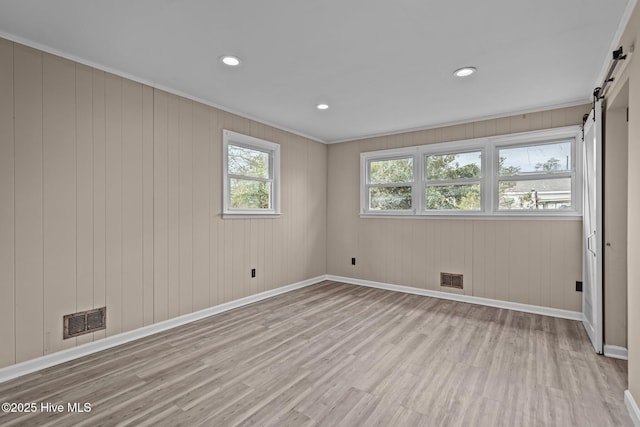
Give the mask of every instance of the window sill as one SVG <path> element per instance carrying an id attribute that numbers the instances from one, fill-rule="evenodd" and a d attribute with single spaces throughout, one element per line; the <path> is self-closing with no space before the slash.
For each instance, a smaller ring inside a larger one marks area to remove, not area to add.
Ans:
<path id="1" fill-rule="evenodd" d="M 259 213 L 261 214 L 255 213 L 224 213 L 221 215 L 222 219 L 277 219 L 281 217 L 281 213 Z"/>
<path id="2" fill-rule="evenodd" d="M 552 213 L 546 214 L 530 214 L 526 213 L 518 214 L 495 214 L 491 215 L 485 214 L 453 214 L 449 215 L 425 214 L 421 215 L 391 214 L 386 213 L 384 214 L 359 214 L 360 218 L 365 219 L 435 219 L 458 220 L 542 220 L 540 221 L 549 220 L 582 221 L 582 215 L 576 213 L 568 214 L 558 214 Z"/>

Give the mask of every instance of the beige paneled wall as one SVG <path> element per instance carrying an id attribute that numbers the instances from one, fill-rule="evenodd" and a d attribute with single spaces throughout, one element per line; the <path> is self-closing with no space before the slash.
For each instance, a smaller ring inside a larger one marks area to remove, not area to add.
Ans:
<path id="1" fill-rule="evenodd" d="M 10 337 L 10 343 L 0 345 L 0 365 L 12 364 L 15 357 L 15 340 L 14 335 L 16 324 L 14 299 L 16 295 L 15 288 L 15 252 L 16 248 L 14 237 L 16 232 L 15 223 L 15 173 L 14 122 L 13 118 L 14 110 L 14 68 L 13 45 L 0 40 L 0 338 Z"/>
<path id="2" fill-rule="evenodd" d="M 640 168 L 636 165 L 640 164 L 640 60 L 636 57 L 637 53 L 631 57 L 623 75 L 615 79 L 619 88 L 628 82 L 629 100 L 628 143 L 628 202 L 627 219 L 628 223 L 627 240 L 627 276 L 628 350 L 629 390 L 636 404 L 640 406 L 640 262 L 640 197 Z M 626 52 L 632 51 L 633 45 L 637 47 L 640 40 L 640 6 L 636 5 L 620 43 Z"/>
<path id="3" fill-rule="evenodd" d="M 496 135 L 580 124 L 583 116 L 591 107 L 586 105 L 407 133 L 329 145 L 328 191 L 328 240 L 327 269 L 329 274 L 448 292 L 456 292 L 482 297 L 576 311 L 581 311 L 581 294 L 575 291 L 575 281 L 581 279 L 581 221 L 570 220 L 372 219 L 359 217 L 359 156 L 361 152 Z M 439 272 L 464 273 L 464 291 L 446 289 L 439 286 Z M 351 265 L 351 257 L 357 257 L 356 267 Z"/>
<path id="4" fill-rule="evenodd" d="M 604 315 L 604 340 L 605 344 L 627 348 L 627 219 L 628 129 L 626 120 L 628 103 L 624 98 L 628 96 L 628 86 L 625 86 L 618 101 L 623 105 L 616 106 L 609 105 L 606 112 L 604 147 L 604 167 L 605 179 L 603 185 L 606 202 L 603 207 L 604 237 L 604 279 L 603 283 Z"/>
<path id="5" fill-rule="evenodd" d="M 629 199 L 628 212 L 628 268 L 628 322 L 629 384 L 629 389 L 637 405 L 640 405 L 640 262 L 640 204 L 640 170 L 637 166 L 640 162 L 640 62 L 637 58 L 633 58 L 633 62 L 629 72 L 629 116 L 629 156 L 628 195 Z M 640 40 L 640 7 L 636 5 L 636 11 L 634 15 L 635 35 L 635 41 Z"/>
<path id="6" fill-rule="evenodd" d="M 0 367 L 9 365 L 246 296 L 326 274 L 326 251 L 327 147 L 322 144 L 60 58 L 0 39 L 0 336 Z M 281 143 L 282 163 L 282 218 L 221 220 L 222 128 Z M 107 330 L 67 340 L 62 340 L 62 315 L 107 305 Z M 250 268 L 257 268 L 257 278 L 250 279 Z"/>

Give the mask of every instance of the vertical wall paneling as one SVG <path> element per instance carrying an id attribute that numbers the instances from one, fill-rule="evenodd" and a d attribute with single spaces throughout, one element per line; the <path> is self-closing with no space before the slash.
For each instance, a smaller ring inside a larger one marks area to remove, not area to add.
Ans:
<path id="1" fill-rule="evenodd" d="M 252 234 L 253 226 L 256 220 L 254 218 L 247 221 L 242 221 L 243 229 L 244 227 L 243 234 L 242 251 L 244 255 L 239 258 L 243 260 L 241 287 L 241 295 L 244 297 L 250 295 L 252 286 L 256 279 L 251 277 L 251 269 L 255 267 L 252 251 Z"/>
<path id="2" fill-rule="evenodd" d="M 180 170 L 180 99 L 173 95 L 168 95 L 167 126 L 168 161 L 168 178 L 167 182 L 168 188 L 167 193 L 168 205 L 168 300 L 169 318 L 179 316 L 181 303 L 180 296 L 180 208 L 179 204 Z"/>
<path id="3" fill-rule="evenodd" d="M 154 163 L 154 122 L 153 118 L 154 100 L 154 90 L 147 86 L 142 87 L 142 177 L 143 185 L 142 189 L 143 245 L 143 324 L 148 325 L 154 323 L 154 235 Z"/>
<path id="4" fill-rule="evenodd" d="M 14 123 L 13 116 L 14 96 L 13 92 L 14 82 L 13 44 L 0 38 L 0 201 L 0 265 L 0 321 L 0 340 L 3 344 L 0 348 L 0 367 L 15 363 L 15 291 L 14 252 L 15 248 L 14 233 L 15 228 L 14 207 Z"/>
<path id="5" fill-rule="evenodd" d="M 122 84 L 122 331 L 130 330 L 143 326 L 144 287 L 144 256 L 143 243 L 144 237 L 143 194 L 143 96 L 142 85 L 124 80 Z"/>
<path id="6" fill-rule="evenodd" d="M 44 355 L 43 296 L 43 218 L 42 137 L 42 111 L 43 107 L 42 94 L 42 53 L 15 44 L 14 49 L 14 90 L 15 190 L 15 329 L 16 363 Z"/>
<path id="7" fill-rule="evenodd" d="M 75 338 L 63 341 L 63 315 L 76 312 L 76 149 L 75 66 L 72 62 L 44 53 L 43 58 L 43 201 L 44 261 L 44 352 L 48 353 L 75 345 Z"/>
<path id="8" fill-rule="evenodd" d="M 284 135 L 282 131 L 275 131 L 275 139 L 281 143 L 283 147 L 283 152 L 282 157 L 284 166 L 282 183 L 283 187 L 283 208 L 288 215 L 283 222 L 283 231 L 281 243 L 283 258 L 283 263 L 281 267 L 282 276 L 281 280 L 286 283 L 292 281 L 295 276 L 299 265 L 298 254 L 294 254 L 297 243 L 291 242 L 291 238 L 295 232 L 295 224 L 298 207 L 293 201 L 295 196 L 298 183 L 296 181 L 299 177 L 299 165 L 295 164 L 297 150 L 291 147 Z M 291 268 L 285 268 L 285 262 L 287 267 Z"/>
<path id="9" fill-rule="evenodd" d="M 93 308 L 94 296 L 94 289 L 93 280 L 94 276 L 93 265 L 94 256 L 93 193 L 93 110 L 93 73 L 91 68 L 79 64 L 75 66 L 76 118 L 76 219 L 76 274 L 76 308 L 78 312 Z M 89 342 L 93 340 L 91 333 L 75 338 L 78 344 Z"/>
<path id="10" fill-rule="evenodd" d="M 309 181 L 309 189 L 313 192 L 307 200 L 309 212 L 309 223 L 313 225 L 311 228 L 312 232 L 309 238 L 309 246 L 311 249 L 310 258 L 313 265 L 312 276 L 317 276 L 326 273 L 327 233 L 327 224 L 326 220 L 327 206 L 327 147 L 323 145 L 311 143 L 310 146 L 308 159 Z"/>
<path id="11" fill-rule="evenodd" d="M 235 219 L 229 221 L 231 225 L 230 233 L 225 235 L 225 239 L 227 243 L 227 250 L 229 250 L 231 258 L 231 292 L 229 296 L 229 300 L 241 299 L 244 295 L 244 283 L 246 278 L 249 274 L 249 270 L 245 267 L 249 263 L 243 258 L 245 243 L 245 221 Z M 227 228 L 226 232 L 230 231 Z"/>
<path id="12" fill-rule="evenodd" d="M 521 303 L 528 303 L 527 297 L 529 285 L 529 255 L 528 251 L 530 238 L 529 227 L 523 227 L 513 220 L 509 225 L 509 245 L 510 249 L 509 258 L 509 264 L 503 267 L 508 268 L 509 300 Z"/>
<path id="13" fill-rule="evenodd" d="M 606 198 L 603 217 L 604 223 L 604 281 L 604 339 L 606 344 L 627 347 L 627 295 L 628 287 L 627 268 L 628 262 L 627 253 L 628 241 L 627 236 L 628 208 L 628 130 L 627 115 L 629 86 L 625 83 L 617 96 L 611 95 L 607 104 L 604 144 L 604 171 L 606 179 L 604 181 L 604 194 Z"/>
<path id="14" fill-rule="evenodd" d="M 211 232 L 210 228 L 213 220 L 210 210 L 210 204 L 212 199 L 210 177 L 210 158 L 211 136 L 209 114 L 207 108 L 200 104 L 193 104 L 193 139 L 192 162 L 193 196 L 192 201 L 193 229 L 193 311 L 203 309 L 210 305 L 210 287 L 211 265 L 218 261 L 210 257 L 210 244 Z"/>
<path id="15" fill-rule="evenodd" d="M 528 274 L 526 275 L 527 287 L 523 291 L 522 298 L 530 304 L 540 305 L 540 296 L 544 283 L 540 280 L 546 269 L 538 268 L 542 265 L 548 265 L 548 260 L 544 260 L 544 254 L 549 252 L 545 247 L 546 239 L 544 228 L 540 226 L 541 221 L 531 221 L 527 230 L 527 246 L 526 250 L 527 258 L 527 270 Z"/>
<path id="16" fill-rule="evenodd" d="M 495 294 L 488 297 L 508 301 L 509 299 L 509 286 L 515 282 L 510 282 L 509 271 L 508 267 L 509 263 L 510 244 L 509 233 L 509 222 L 501 222 L 496 224 L 495 235 L 496 248 L 495 253 L 495 257 L 486 259 L 488 263 L 492 265 L 495 272 L 495 277 L 488 277 L 488 280 L 493 280 L 495 284 Z"/>
<path id="17" fill-rule="evenodd" d="M 427 287 L 427 279 L 424 273 L 414 268 L 409 267 L 418 263 L 423 265 L 431 261 L 428 253 L 429 249 L 429 245 L 424 244 L 428 230 L 419 223 L 412 221 L 408 226 L 410 229 L 411 241 L 410 250 L 405 261 L 405 267 L 407 270 L 407 275 L 404 279 L 412 286 L 424 289 Z"/>
<path id="18" fill-rule="evenodd" d="M 169 281 L 168 274 L 169 264 L 168 260 L 169 242 L 168 160 L 168 96 L 163 92 L 154 90 L 153 123 L 154 140 L 153 145 L 153 266 L 154 289 L 153 296 L 153 321 L 158 322 L 169 318 L 168 306 L 169 302 Z"/>
<path id="19" fill-rule="evenodd" d="M 466 282 L 464 285 L 464 294 L 470 295 L 474 295 L 474 279 L 475 273 L 473 270 L 473 229 L 475 225 L 473 221 L 465 221 L 464 246 L 464 278 Z"/>
<path id="20" fill-rule="evenodd" d="M 295 168 L 296 177 L 293 181 L 292 196 L 292 200 L 296 200 L 295 207 L 296 214 L 293 228 L 288 240 L 293 247 L 292 252 L 297 255 L 296 265 L 297 267 L 294 271 L 294 277 L 290 278 L 290 282 L 297 282 L 303 280 L 308 269 L 309 251 L 308 243 L 309 237 L 309 227 L 307 225 L 307 207 L 306 199 L 311 196 L 307 172 L 308 168 L 308 147 L 309 143 L 305 142 L 301 143 L 295 143 L 288 134 L 291 150 L 294 155 L 291 166 Z"/>
<path id="21" fill-rule="evenodd" d="M 630 261 L 627 267 L 627 280 L 628 333 L 627 337 L 628 341 L 629 363 L 628 390 L 637 405 L 640 401 L 640 345 L 640 312 L 637 308 L 640 304 L 640 265 L 637 261 L 640 257 L 640 195 L 638 191 L 640 184 L 640 169 L 635 166 L 640 160 L 640 106 L 640 63 L 636 55 L 631 61 L 628 67 L 629 81 L 629 98 L 628 145 L 628 168 L 627 181 L 628 185 L 627 200 L 628 205 L 627 256 Z M 640 9 L 637 5 L 623 37 L 626 46 L 636 46 L 640 36 Z"/>
<path id="22" fill-rule="evenodd" d="M 257 260 L 256 267 L 260 274 L 258 275 L 253 288 L 255 293 L 257 293 L 265 291 L 265 276 L 266 272 L 265 263 L 265 239 L 264 241 L 266 224 L 268 220 L 262 219 L 257 221 L 257 227 L 255 239 L 256 243 L 255 251 L 256 250 L 255 256 Z"/>
<path id="23" fill-rule="evenodd" d="M 92 166 L 93 178 L 93 287 L 93 307 L 97 308 L 106 306 L 106 168 L 106 147 L 105 72 L 93 70 L 92 105 L 93 135 L 93 162 Z M 106 337 L 106 330 L 93 332 L 93 340 Z"/>
<path id="24" fill-rule="evenodd" d="M 210 279 L 209 288 L 210 297 L 209 304 L 214 305 L 218 304 L 222 301 L 221 286 L 224 275 L 222 269 L 224 259 L 223 254 L 224 233 L 223 225 L 223 221 L 221 217 L 222 207 L 222 198 L 221 193 L 214 192 L 214 189 L 222 189 L 222 133 L 221 126 L 219 122 L 219 110 L 210 109 L 209 115 L 210 119 L 209 150 L 209 154 L 208 181 L 210 186 L 209 197 L 209 204 L 210 208 L 209 219 L 211 221 L 210 232 Z"/>
<path id="25" fill-rule="evenodd" d="M 122 79 L 107 73 L 105 77 L 105 122 L 106 138 L 105 142 L 106 200 L 106 255 L 106 266 L 105 299 L 108 313 L 107 318 L 107 335 L 111 336 L 122 332 L 122 290 L 123 268 L 123 221 L 122 198 L 123 184 L 122 151 L 123 114 Z"/>
<path id="26" fill-rule="evenodd" d="M 179 209 L 178 213 L 179 223 L 179 262 L 180 314 L 185 314 L 193 311 L 193 187 L 194 183 L 193 178 L 193 102 L 182 98 L 179 103 L 179 157 L 178 199 Z"/>

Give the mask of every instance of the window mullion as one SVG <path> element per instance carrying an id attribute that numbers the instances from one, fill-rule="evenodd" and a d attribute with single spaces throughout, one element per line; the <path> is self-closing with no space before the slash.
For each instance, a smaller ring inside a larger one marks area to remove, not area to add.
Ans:
<path id="1" fill-rule="evenodd" d="M 445 180 L 424 180 L 425 186 L 441 186 L 456 185 L 477 184 L 481 183 L 482 179 L 481 177 L 479 178 L 465 178 Z"/>
<path id="2" fill-rule="evenodd" d="M 424 162 L 425 156 L 421 153 L 416 153 L 414 157 L 414 180 L 413 189 L 415 205 L 414 206 L 414 213 L 417 214 L 424 212 L 424 187 L 423 183 L 424 171 Z"/>
<path id="3" fill-rule="evenodd" d="M 568 171 L 566 172 L 545 173 L 540 173 L 524 175 L 502 176 L 497 177 L 498 181 L 522 181 L 545 180 L 554 179 L 569 178 L 575 175 L 575 171 Z"/>
<path id="4" fill-rule="evenodd" d="M 229 179 L 236 179 L 253 181 L 262 182 L 273 182 L 273 178 L 262 178 L 249 176 L 241 175 L 229 174 L 227 175 Z"/>

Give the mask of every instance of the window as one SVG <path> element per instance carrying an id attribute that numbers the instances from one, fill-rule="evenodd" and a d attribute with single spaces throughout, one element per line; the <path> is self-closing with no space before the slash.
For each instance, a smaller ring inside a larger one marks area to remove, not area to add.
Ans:
<path id="1" fill-rule="evenodd" d="M 425 192 L 425 209 L 429 211 L 455 210 L 472 211 L 480 211 L 481 205 L 482 151 L 473 152 L 438 154 L 425 154 L 425 180 L 424 184 Z"/>
<path id="2" fill-rule="evenodd" d="M 579 128 L 575 126 L 564 128 L 495 137 L 361 153 L 361 215 L 461 216 L 482 216 L 580 216 L 581 205 L 580 178 L 579 148 L 576 138 Z"/>
<path id="3" fill-rule="evenodd" d="M 498 172 L 499 210 L 572 209 L 572 190 L 574 186 L 575 174 L 573 147 L 571 140 L 551 143 L 535 145 L 503 147 L 498 148 Z"/>
<path id="4" fill-rule="evenodd" d="M 396 158 L 376 160 L 372 160 L 367 163 L 367 190 L 368 210 L 373 211 L 398 211 L 411 212 L 413 205 L 414 157 L 401 157 Z"/>
<path id="5" fill-rule="evenodd" d="M 280 145 L 230 131 L 224 129 L 223 134 L 223 212 L 224 216 L 243 215 L 279 215 L 279 163 Z"/>

